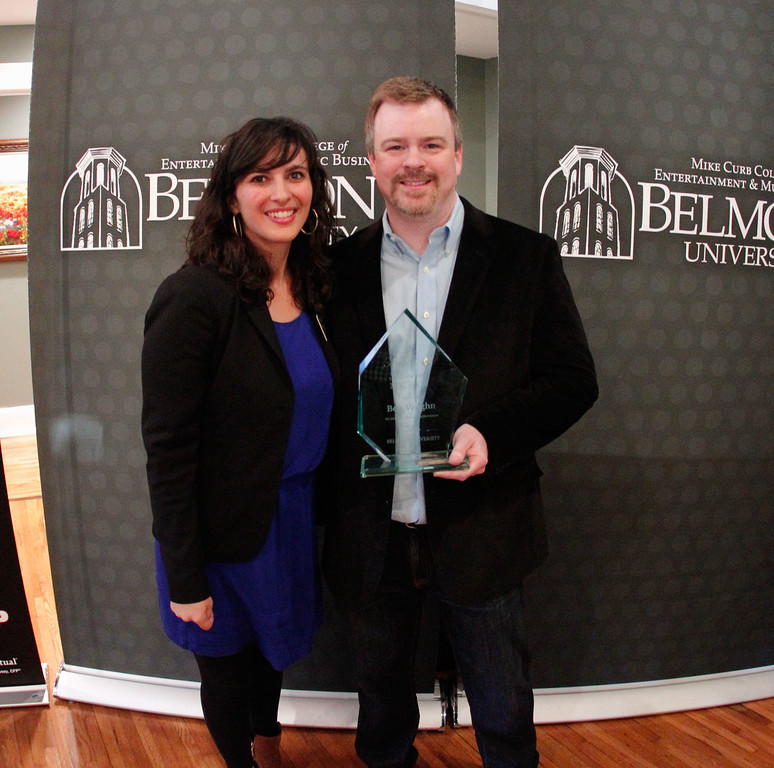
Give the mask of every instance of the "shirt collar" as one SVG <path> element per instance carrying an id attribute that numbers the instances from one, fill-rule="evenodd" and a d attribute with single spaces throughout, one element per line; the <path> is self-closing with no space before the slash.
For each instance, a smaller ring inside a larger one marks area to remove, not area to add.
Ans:
<path id="1" fill-rule="evenodd" d="M 431 244 L 438 243 L 440 253 L 444 255 L 455 254 L 459 245 L 464 217 L 464 208 L 460 196 L 456 194 L 453 209 L 446 223 L 437 228 L 431 233 L 430 240 Z M 383 229 L 383 239 L 393 245 L 402 256 L 411 256 L 416 259 L 420 258 L 399 236 L 395 234 L 390 224 L 386 209 L 382 217 Z"/>

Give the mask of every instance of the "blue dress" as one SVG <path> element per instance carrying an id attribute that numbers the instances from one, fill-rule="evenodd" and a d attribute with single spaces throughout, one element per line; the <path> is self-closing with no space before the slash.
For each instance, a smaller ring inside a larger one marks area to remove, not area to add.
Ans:
<path id="1" fill-rule="evenodd" d="M 162 624 L 168 637 L 183 648 L 205 656 L 233 655 L 254 641 L 275 669 L 283 670 L 310 652 L 315 631 L 322 621 L 322 607 L 317 552 L 317 535 L 314 511 L 314 471 L 325 453 L 333 396 L 332 376 L 314 332 L 311 317 L 303 311 L 293 322 L 274 324 L 294 387 L 294 409 L 276 512 L 265 544 L 253 560 L 242 563 L 210 563 L 206 566 L 213 602 L 214 625 L 206 632 L 195 624 L 178 619 L 170 610 L 166 574 L 156 545 L 157 580 Z"/>

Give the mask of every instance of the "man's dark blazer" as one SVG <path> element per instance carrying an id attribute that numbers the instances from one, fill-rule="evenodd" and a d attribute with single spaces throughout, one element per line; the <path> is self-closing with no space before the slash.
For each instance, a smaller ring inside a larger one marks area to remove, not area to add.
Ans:
<path id="1" fill-rule="evenodd" d="M 475 426 L 486 439 L 490 458 L 485 473 L 462 482 L 424 476 L 428 534 L 439 584 L 451 601 L 473 605 L 511 591 L 548 554 L 535 451 L 563 433 L 594 403 L 598 394 L 594 364 L 554 239 L 483 213 L 464 201 L 465 217 L 456 264 L 438 338 L 439 345 L 469 379 L 459 421 Z M 380 256 L 383 227 L 380 221 L 334 246 L 337 293 L 327 318 L 329 333 L 339 360 L 341 378 L 340 397 L 331 458 L 333 483 L 326 527 L 323 563 L 326 578 L 339 605 L 355 606 L 367 601 L 379 584 L 390 524 L 393 478 L 359 478 L 360 457 L 373 451 L 356 433 L 358 364 L 386 331 L 381 290 Z"/>
<path id="2" fill-rule="evenodd" d="M 203 600 L 210 595 L 204 567 L 207 561 L 246 561 L 257 555 L 266 538 L 275 512 L 293 411 L 294 389 L 266 303 L 247 304 L 239 298 L 233 281 L 209 267 L 187 266 L 162 282 L 147 313 L 142 358 L 143 411 L 142 431 L 147 453 L 147 472 L 153 516 L 153 532 L 160 546 L 173 602 L 189 603 Z M 315 328 L 335 380 L 338 371 L 330 346 L 315 321 Z"/>

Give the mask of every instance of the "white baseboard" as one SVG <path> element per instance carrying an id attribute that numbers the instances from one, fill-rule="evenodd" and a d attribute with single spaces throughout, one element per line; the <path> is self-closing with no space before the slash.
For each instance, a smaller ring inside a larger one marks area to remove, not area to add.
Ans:
<path id="1" fill-rule="evenodd" d="M 124 709 L 186 717 L 203 718 L 199 695 L 200 683 L 127 674 L 62 664 L 58 672 L 53 691 L 54 696 L 61 699 Z M 358 709 L 357 694 L 348 692 L 324 692 L 282 689 L 278 718 L 283 725 L 325 728 L 356 728 Z M 419 697 L 420 713 L 420 729 L 439 729 L 442 721 L 439 700 L 432 694 L 423 694 Z"/>
<path id="2" fill-rule="evenodd" d="M 32 404 L 23 406 L 0 408 L 0 437 L 7 437 L 33 435 L 36 434 L 35 412 Z"/>
<path id="3" fill-rule="evenodd" d="M 774 666 L 698 676 L 621 684 L 567 688 L 539 689 L 535 690 L 535 722 L 541 724 L 591 721 L 653 715 L 723 706 L 774 697 Z M 470 711 L 463 697 L 459 701 L 459 724 L 470 725 Z"/>
<path id="4" fill-rule="evenodd" d="M 774 666 L 677 679 L 614 685 L 548 689 L 536 689 L 535 694 L 535 723 L 540 724 L 622 718 L 730 705 L 774 696 Z M 58 698 L 112 707 L 164 714 L 202 718 L 198 683 L 130 675 L 62 664 L 57 677 L 53 693 Z M 283 724 L 307 727 L 355 728 L 357 720 L 358 703 L 355 693 L 283 690 L 280 702 L 279 719 Z M 436 729 L 441 727 L 442 715 L 439 697 L 424 693 L 420 697 L 420 729 Z M 458 700 L 458 724 L 470 725 L 470 710 L 463 695 Z"/>

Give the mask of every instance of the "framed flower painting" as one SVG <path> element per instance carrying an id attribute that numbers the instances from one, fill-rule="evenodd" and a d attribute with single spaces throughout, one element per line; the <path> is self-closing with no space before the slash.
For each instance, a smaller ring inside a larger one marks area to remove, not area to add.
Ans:
<path id="1" fill-rule="evenodd" d="M 26 139 L 20 140 L 0 140 L 0 261 L 26 260 L 27 256 L 28 211 L 27 194 L 28 143 Z"/>

